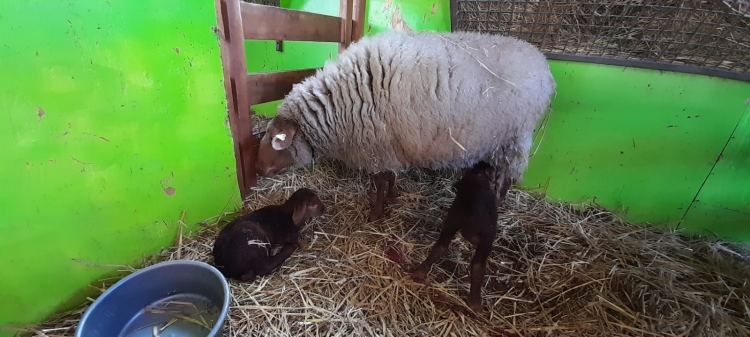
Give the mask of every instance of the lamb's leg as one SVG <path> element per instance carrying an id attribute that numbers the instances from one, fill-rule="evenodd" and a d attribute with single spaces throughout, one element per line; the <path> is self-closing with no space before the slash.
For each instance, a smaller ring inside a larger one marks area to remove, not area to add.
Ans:
<path id="1" fill-rule="evenodd" d="M 495 237 L 493 236 L 486 236 L 478 237 L 479 243 L 476 248 L 474 256 L 471 263 L 470 276 L 471 282 L 469 294 L 467 298 L 467 303 L 472 310 L 478 313 L 482 311 L 481 298 L 481 289 L 486 267 L 486 262 L 491 251 L 493 242 Z"/>
<path id="2" fill-rule="evenodd" d="M 381 218 L 384 214 L 385 192 L 388 176 L 387 177 L 388 172 L 380 172 L 375 174 L 372 179 L 374 183 L 376 192 L 376 196 L 375 201 L 368 218 L 368 222 L 372 222 L 377 220 Z"/>
<path id="3" fill-rule="evenodd" d="M 240 276 L 240 281 L 245 282 L 251 282 L 256 278 L 256 274 L 254 270 L 252 269 L 251 268 L 248 272 Z"/>
<path id="4" fill-rule="evenodd" d="M 259 260 L 256 264 L 255 272 L 257 276 L 262 276 L 270 274 L 274 270 L 282 265 L 292 254 L 299 246 L 295 243 L 284 245 L 280 251 L 276 254 Z"/>
<path id="5" fill-rule="evenodd" d="M 417 282 L 423 282 L 432 265 L 441 257 L 447 253 L 450 243 L 455 235 L 460 230 L 460 222 L 454 221 L 446 220 L 443 225 L 439 239 L 436 242 L 433 246 L 427 258 L 411 272 L 412 279 Z"/>
<path id="6" fill-rule="evenodd" d="M 389 187 L 388 188 L 388 192 L 385 197 L 385 201 L 390 204 L 391 204 L 395 203 L 398 196 L 397 190 L 395 186 L 395 174 L 392 170 L 387 173 Z"/>

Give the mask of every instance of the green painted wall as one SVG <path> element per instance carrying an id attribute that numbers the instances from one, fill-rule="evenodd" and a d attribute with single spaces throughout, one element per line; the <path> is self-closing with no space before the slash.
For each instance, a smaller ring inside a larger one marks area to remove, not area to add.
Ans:
<path id="1" fill-rule="evenodd" d="M 138 263 L 144 255 L 156 253 L 173 241 L 182 209 L 187 211 L 186 223 L 191 225 L 220 213 L 230 199 L 239 201 L 231 136 L 228 128 L 218 41 L 211 28 L 216 25 L 213 1 L 172 0 L 148 1 L 112 0 L 106 1 L 17 0 L 0 3 L 0 110 L 0 143 L 4 153 L 0 169 L 0 267 L 0 325 L 38 321 L 54 311 L 82 301 L 87 284 L 115 269 L 75 263 L 124 264 Z"/>
<path id="2" fill-rule="evenodd" d="M 712 233 L 721 237 L 726 237 L 737 241 L 750 242 L 750 107 L 748 107 L 722 152 L 718 157 L 714 167 L 688 211 L 680 227 L 700 233 Z M 750 89 L 746 83 L 745 90 L 746 96 L 750 96 Z"/>
<path id="3" fill-rule="evenodd" d="M 525 177 L 524 187 L 546 191 L 549 197 L 569 202 L 595 202 L 637 223 L 665 224 L 673 228 L 683 228 L 687 233 L 706 234 L 705 229 L 732 240 L 750 241 L 750 111 L 745 102 L 750 96 L 750 83 L 740 82 L 688 74 L 570 62 L 551 61 L 551 68 L 558 84 L 557 94 L 541 146 L 531 161 Z M 723 159 L 716 163 L 723 151 Z"/>

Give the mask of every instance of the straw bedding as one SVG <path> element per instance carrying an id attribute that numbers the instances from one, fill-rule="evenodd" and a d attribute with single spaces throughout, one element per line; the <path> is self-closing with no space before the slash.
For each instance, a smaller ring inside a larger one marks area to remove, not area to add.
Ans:
<path id="1" fill-rule="evenodd" d="M 372 188 L 368 176 L 342 167 L 337 162 L 326 161 L 271 179 L 260 179 L 258 190 L 247 201 L 247 210 L 282 201 L 299 187 L 314 187 L 330 209 L 325 216 L 314 220 L 303 230 L 301 247 L 277 272 L 248 284 L 230 281 L 233 298 L 224 336 L 686 336 L 750 336 L 750 285 L 746 284 L 750 271 L 745 261 L 721 243 L 681 237 L 673 233 L 633 226 L 598 208 L 547 202 L 521 190 L 512 190 L 500 213 L 499 232 L 488 264 L 483 293 L 484 314 L 474 315 L 464 303 L 469 286 L 467 265 L 474 251 L 457 235 L 450 252 L 428 275 L 429 286 L 413 282 L 406 271 L 423 260 L 439 234 L 440 222 L 454 196 L 451 185 L 459 175 L 452 171 L 414 170 L 397 178 L 401 194 L 389 217 L 370 224 L 365 222 Z M 160 256 L 164 259 L 188 259 L 211 262 L 210 251 L 219 228 L 238 213 L 230 212 L 206 221 L 195 235 L 180 236 L 175 247 Z M 71 336 L 85 307 L 55 318 L 34 329 L 41 336 Z"/>

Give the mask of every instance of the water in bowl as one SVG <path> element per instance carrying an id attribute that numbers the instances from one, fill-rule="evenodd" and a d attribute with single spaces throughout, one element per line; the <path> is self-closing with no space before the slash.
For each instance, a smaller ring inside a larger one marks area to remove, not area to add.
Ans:
<path id="1" fill-rule="evenodd" d="M 196 294 L 178 294 L 161 299 L 140 311 L 125 327 L 118 337 L 152 337 L 156 336 L 163 337 L 203 337 L 207 336 L 218 320 L 221 312 L 219 307 L 207 298 Z"/>

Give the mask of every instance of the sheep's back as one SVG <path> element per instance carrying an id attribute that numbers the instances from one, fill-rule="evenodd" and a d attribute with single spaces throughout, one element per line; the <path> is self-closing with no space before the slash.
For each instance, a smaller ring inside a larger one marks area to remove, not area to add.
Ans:
<path id="1" fill-rule="evenodd" d="M 371 171 L 388 169 L 398 170 L 416 166 L 433 168 L 466 167 L 487 156 L 500 145 L 532 130 L 548 105 L 554 85 L 544 56 L 529 44 L 511 38 L 498 36 L 481 36 L 475 33 L 411 34 L 392 32 L 362 39 L 343 52 L 335 63 L 329 63 L 314 76 L 305 80 L 293 90 L 283 104 L 295 108 L 278 110 L 280 115 L 285 111 L 296 110 L 288 116 L 297 120 L 309 142 L 323 155 L 341 160 L 349 165 Z"/>

